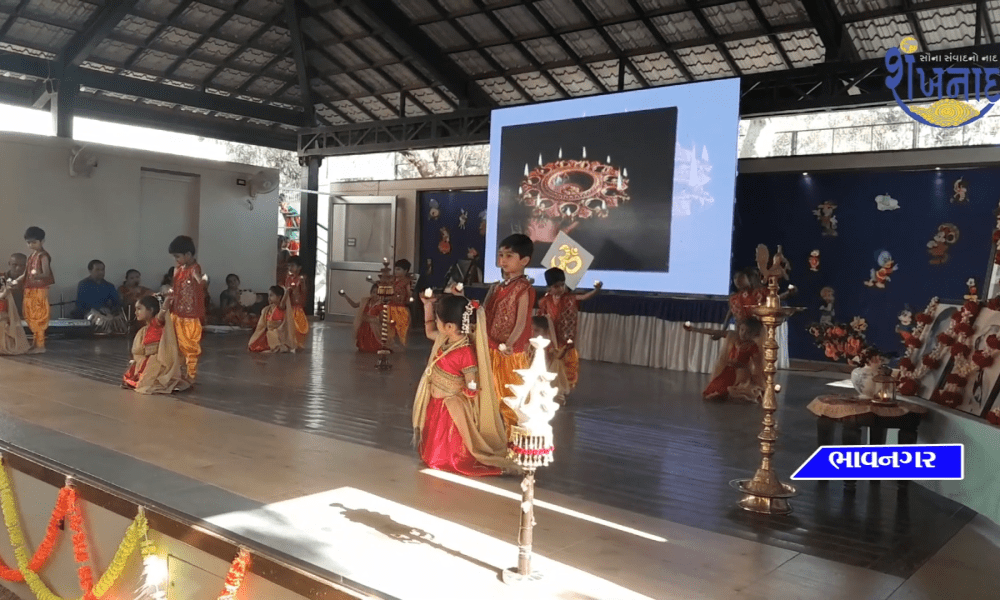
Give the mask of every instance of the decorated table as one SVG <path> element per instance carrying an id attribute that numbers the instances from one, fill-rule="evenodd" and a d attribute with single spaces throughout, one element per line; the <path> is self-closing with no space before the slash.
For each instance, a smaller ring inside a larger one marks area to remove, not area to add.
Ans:
<path id="1" fill-rule="evenodd" d="M 841 425 L 841 445 L 856 445 L 861 443 L 861 428 L 865 427 L 869 428 L 871 445 L 885 444 L 887 429 L 899 429 L 898 439 L 901 444 L 916 444 L 918 436 L 918 428 L 922 419 L 928 412 L 927 408 L 916 403 L 898 400 L 891 403 L 874 402 L 870 399 L 864 399 L 855 395 L 830 394 L 818 396 L 812 400 L 807 409 L 818 417 L 817 424 L 817 440 L 819 446 L 834 445 L 834 432 L 837 425 Z M 855 481 L 845 481 L 845 488 L 854 489 Z"/>

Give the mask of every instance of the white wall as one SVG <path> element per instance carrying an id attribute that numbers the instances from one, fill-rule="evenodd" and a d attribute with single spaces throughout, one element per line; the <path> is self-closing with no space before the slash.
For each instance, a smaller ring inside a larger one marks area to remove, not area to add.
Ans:
<path id="1" fill-rule="evenodd" d="M 330 194 L 350 196 L 397 196 L 396 233 L 396 260 L 407 258 L 413 265 L 416 273 L 419 255 L 418 244 L 419 215 L 417 201 L 421 191 L 449 191 L 485 189 L 488 183 L 487 176 L 402 180 L 367 182 L 336 182 L 331 184 Z M 365 273 L 332 271 L 329 275 L 328 286 L 333 297 L 328 301 L 327 312 L 332 315 L 354 315 L 355 311 L 344 301 L 336 296 L 338 289 L 343 289 L 355 300 L 368 295 L 371 284 L 365 280 Z M 321 197 L 320 202 L 329 202 L 329 198 Z M 324 211 L 319 210 L 321 218 Z"/>
<path id="2" fill-rule="evenodd" d="M 52 256 L 56 284 L 50 292 L 50 302 L 74 299 L 77 282 L 87 276 L 86 264 L 92 259 L 100 259 L 107 265 L 107 280 L 120 286 L 126 270 L 133 267 L 138 250 L 140 176 L 142 168 L 196 175 L 200 181 L 198 260 L 210 277 L 213 299 L 225 288 L 224 276 L 232 271 L 240 275 L 244 288 L 263 291 L 274 283 L 276 259 L 277 192 L 257 198 L 253 212 L 246 208 L 247 188 L 236 185 L 237 178 L 246 179 L 259 171 L 259 167 L 89 144 L 86 150 L 100 160 L 91 178 L 70 177 L 68 167 L 72 140 L 0 132 L 0 256 L 4 265 L 10 252 L 26 252 L 23 236 L 26 227 L 36 225 L 46 230 L 46 248 Z M 162 265 L 157 273 L 143 272 L 143 285 L 157 289 L 161 277 L 174 263 L 164 247 Z M 278 176 L 275 170 L 263 169 L 272 177 Z"/>

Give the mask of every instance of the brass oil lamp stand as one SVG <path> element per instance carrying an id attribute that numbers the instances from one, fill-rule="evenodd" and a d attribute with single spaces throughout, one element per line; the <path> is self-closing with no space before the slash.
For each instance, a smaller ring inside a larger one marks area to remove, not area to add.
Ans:
<path id="1" fill-rule="evenodd" d="M 378 358 L 375 367 L 379 370 L 388 370 L 392 368 L 389 358 L 391 352 L 388 347 L 389 331 L 391 324 L 390 303 L 394 293 L 393 277 L 388 258 L 383 258 L 383 266 L 380 271 L 377 290 L 377 294 L 381 303 L 380 326 L 380 337 L 381 347 L 377 352 Z"/>
<path id="2" fill-rule="evenodd" d="M 796 487 L 781 482 L 771 463 L 776 451 L 777 433 L 774 415 L 778 407 L 777 396 L 781 388 L 774 383 L 779 346 L 776 339 L 776 330 L 786 319 L 804 309 L 791 307 L 782 307 L 778 284 L 779 279 L 785 279 L 790 268 L 779 247 L 771 266 L 767 266 L 767 249 L 761 245 L 758 249 L 758 266 L 768 282 L 768 293 L 763 304 L 754 307 L 750 310 L 762 323 L 767 336 L 763 344 L 765 383 L 762 405 L 764 416 L 762 421 L 763 429 L 757 437 L 760 441 L 761 464 L 752 478 L 732 481 L 731 485 L 745 495 L 737 504 L 746 511 L 774 515 L 787 515 L 793 511 L 788 499 L 798 494 Z"/>

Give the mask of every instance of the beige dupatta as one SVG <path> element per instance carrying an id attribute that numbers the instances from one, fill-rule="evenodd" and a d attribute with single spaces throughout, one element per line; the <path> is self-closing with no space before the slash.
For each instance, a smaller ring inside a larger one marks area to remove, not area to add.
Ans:
<path id="1" fill-rule="evenodd" d="M 366 326 L 370 327 L 376 339 L 381 339 L 379 330 L 374 324 L 366 321 L 367 314 L 365 310 L 372 296 L 368 296 L 361 299 L 360 304 L 355 317 L 354 324 L 354 333 L 356 339 L 361 327 Z"/>
<path id="2" fill-rule="evenodd" d="M 7 323 L 0 335 L 0 355 L 17 355 L 26 353 L 30 347 L 16 305 L 15 300 L 9 292 L 5 290 L 1 296 L 6 300 L 7 308 L 6 315 L 7 319 Z"/>
<path id="3" fill-rule="evenodd" d="M 182 378 L 182 362 L 179 348 L 171 317 L 167 310 L 161 312 L 164 318 L 163 332 L 155 354 L 148 356 L 149 360 L 138 381 L 135 391 L 141 394 L 168 394 L 186 389 L 191 385 Z M 148 324 L 135 335 L 132 348 L 133 359 L 137 366 L 146 357 L 144 339 Z"/>
<path id="4" fill-rule="evenodd" d="M 282 303 L 285 316 L 278 327 L 268 328 L 269 318 L 276 307 L 269 305 L 262 312 L 255 329 L 248 343 L 248 349 L 262 336 L 266 336 L 269 349 L 271 353 L 290 352 L 297 348 L 295 325 L 292 315 L 292 309 L 289 299 L 290 294 L 286 292 L 283 297 Z"/>
<path id="5" fill-rule="evenodd" d="M 486 329 L 485 313 L 481 307 L 476 312 L 476 330 L 473 339 L 478 365 L 477 398 L 472 402 L 460 393 L 444 398 L 445 405 L 468 450 L 480 463 L 512 471 L 520 469 L 507 457 L 508 451 L 505 430 L 500 414 L 499 404 L 493 386 L 493 376 Z M 420 382 L 415 399 L 412 417 L 415 448 L 422 440 L 422 432 L 425 421 L 427 406 L 431 397 L 431 374 L 438 361 L 438 352 L 445 340 L 440 335 L 435 342 L 427 368 Z"/>

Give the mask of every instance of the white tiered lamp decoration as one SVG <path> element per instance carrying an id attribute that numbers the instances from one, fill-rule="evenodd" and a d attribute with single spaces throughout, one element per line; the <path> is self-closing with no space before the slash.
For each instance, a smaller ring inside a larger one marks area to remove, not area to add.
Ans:
<path id="1" fill-rule="evenodd" d="M 522 378 L 523 384 L 508 386 L 513 395 L 502 400 L 517 414 L 518 424 L 512 428 L 509 455 L 523 470 L 521 515 L 518 539 L 519 549 L 518 567 L 503 571 L 503 581 L 510 584 L 541 579 L 541 574 L 531 570 L 532 536 L 534 521 L 533 505 L 534 497 L 534 473 L 537 468 L 549 465 L 553 459 L 553 432 L 550 422 L 560 405 L 555 401 L 558 391 L 552 384 L 557 375 L 548 371 L 545 361 L 545 348 L 551 343 L 547 339 L 540 337 L 529 340 L 535 351 L 533 361 L 528 369 L 515 370 Z"/>

